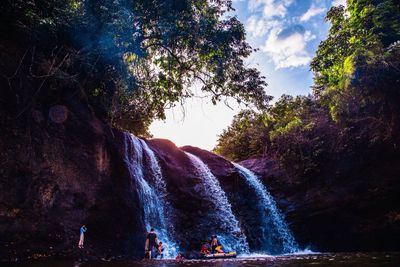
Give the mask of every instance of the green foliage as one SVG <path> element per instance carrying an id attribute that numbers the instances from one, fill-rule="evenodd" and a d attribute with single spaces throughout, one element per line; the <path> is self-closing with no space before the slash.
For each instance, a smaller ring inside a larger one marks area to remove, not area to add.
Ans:
<path id="1" fill-rule="evenodd" d="M 23 62 L 50 74 L 37 94 L 35 88 L 18 92 L 15 98 L 24 99 L 23 104 L 15 103 L 17 116 L 35 104 L 40 105 L 49 100 L 50 82 L 59 86 L 50 101 L 55 101 L 65 94 L 65 86 L 58 85 L 71 82 L 65 80 L 68 76 L 75 85 L 69 84 L 68 89 L 84 95 L 97 114 L 114 126 L 138 133 L 145 133 L 148 125 L 155 118 L 165 118 L 164 110 L 194 95 L 191 89 L 195 86 L 200 86 L 201 90 L 210 96 L 214 104 L 229 97 L 258 108 L 265 108 L 270 98 L 263 92 L 266 84 L 257 69 L 244 67 L 244 60 L 253 50 L 245 40 L 244 26 L 234 17 L 227 17 L 225 13 L 232 9 L 230 0 L 199 1 L 187 0 L 88 0 L 18 1 L 5 0 L 1 4 L 2 30 L 13 33 L 15 39 L 13 44 L 19 50 L 15 57 L 20 59 L 24 53 L 36 62 Z M 19 77 L 25 76 L 34 84 L 43 82 L 20 67 Z M 46 68 L 44 62 L 57 62 L 56 69 L 50 69 L 54 64 Z M 11 81 L 11 87 L 16 88 L 15 81 Z"/>
<path id="2" fill-rule="evenodd" d="M 315 73 L 314 84 L 314 96 L 306 97 L 293 97 L 284 95 L 272 106 L 262 112 L 245 112 L 238 115 L 230 127 L 221 134 L 215 152 L 233 160 L 240 160 L 267 155 L 273 158 L 290 173 L 298 177 L 317 175 L 322 169 L 330 166 L 333 161 L 338 161 L 350 154 L 367 154 L 370 149 L 397 151 L 400 139 L 400 27 L 400 6 L 399 1 L 349 0 L 347 10 L 343 6 L 331 8 L 326 17 L 331 26 L 327 39 L 321 42 L 310 67 Z M 264 139 L 258 138 L 263 135 Z"/>
<path id="3" fill-rule="evenodd" d="M 314 130 L 315 124 L 312 118 L 318 114 L 319 107 L 315 103 L 311 97 L 294 97 L 287 95 L 283 95 L 272 107 L 262 112 L 258 112 L 247 110 L 243 111 L 236 116 L 230 126 L 220 135 L 217 146 L 214 151 L 219 154 L 229 159 L 239 161 L 255 156 L 263 155 L 277 151 L 284 153 L 293 151 L 293 148 L 296 152 L 299 146 L 296 144 L 294 148 L 289 144 L 295 140 L 301 141 L 303 134 Z M 289 145 L 285 149 L 283 144 Z M 289 140 L 285 140 L 290 136 Z"/>
<path id="4" fill-rule="evenodd" d="M 234 119 L 232 123 L 220 136 L 218 144 L 214 150 L 214 152 L 224 156 L 225 157 L 236 161 L 250 158 L 251 156 L 265 153 L 265 144 L 269 142 L 268 132 L 262 130 L 269 127 L 271 120 L 269 116 L 264 113 L 260 114 L 250 110 L 244 110 L 234 117 Z"/>
<path id="5" fill-rule="evenodd" d="M 359 82 L 359 70 L 379 61 L 386 62 L 385 56 L 387 48 L 394 42 L 400 39 L 400 5 L 394 1 L 388 0 L 383 1 L 365 0 L 349 0 L 347 10 L 343 6 L 337 7 L 333 7 L 328 13 L 326 18 L 332 25 L 327 39 L 321 42 L 316 55 L 311 64 L 311 68 L 315 73 L 315 80 L 314 93 L 320 101 L 330 109 L 332 118 L 337 121 L 344 120 L 350 115 L 346 99 L 356 98 L 362 102 L 369 101 L 368 92 L 361 88 Z M 362 75 L 370 75 L 365 73 Z"/>

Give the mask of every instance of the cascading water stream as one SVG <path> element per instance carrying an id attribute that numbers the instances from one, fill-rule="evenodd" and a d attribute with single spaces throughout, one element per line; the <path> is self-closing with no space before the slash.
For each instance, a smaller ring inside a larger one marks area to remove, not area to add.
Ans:
<path id="1" fill-rule="evenodd" d="M 158 196 L 158 199 L 162 208 L 160 211 L 162 218 L 164 218 L 162 227 L 159 231 L 158 235 L 160 240 L 163 241 L 166 252 L 163 254 L 168 258 L 174 257 L 177 253 L 178 246 L 172 240 L 175 235 L 175 231 L 174 226 L 171 222 L 169 214 L 173 213 L 172 212 L 170 205 L 166 198 L 167 194 L 166 184 L 162 174 L 161 168 L 157 159 L 154 152 L 150 148 L 145 141 L 141 140 L 140 141 L 143 149 L 149 160 L 151 173 L 155 180 L 155 185 Z"/>
<path id="2" fill-rule="evenodd" d="M 158 192 L 159 193 L 163 194 L 163 198 L 167 193 L 166 189 L 166 185 L 162 174 L 161 168 L 155 155 L 155 154 L 150 148 L 144 140 L 140 140 L 140 142 L 144 151 L 149 159 L 151 171 L 153 176 L 155 180 L 155 185 Z"/>
<path id="3" fill-rule="evenodd" d="M 153 151 L 149 148 L 145 142 L 126 132 L 125 137 L 125 148 L 126 162 L 129 168 L 130 173 L 137 183 L 138 194 L 144 211 L 144 222 L 147 230 L 154 228 L 158 236 L 158 239 L 163 242 L 165 249 L 164 254 L 164 258 L 173 258 L 176 254 L 177 245 L 172 241 L 173 226 L 165 215 L 165 196 L 166 194 L 165 183 L 162 176 L 161 169 L 155 156 Z M 156 190 L 152 188 L 146 180 L 144 171 L 143 158 L 145 152 L 150 160 L 151 175 L 155 178 L 156 184 Z"/>
<path id="4" fill-rule="evenodd" d="M 282 254 L 294 253 L 300 251 L 298 246 L 285 221 L 283 216 L 278 209 L 276 204 L 273 198 L 269 193 L 266 188 L 255 174 L 246 168 L 238 164 L 233 163 L 238 170 L 242 176 L 247 182 L 254 190 L 261 203 L 260 208 L 260 216 L 262 216 L 263 225 L 263 229 L 262 229 L 264 233 L 272 233 L 276 235 L 278 240 L 273 240 L 269 240 L 266 234 L 262 234 L 265 242 L 270 246 L 275 246 L 280 245 Z M 278 241 L 282 244 L 274 244 Z"/>
<path id="5" fill-rule="evenodd" d="M 193 165 L 197 170 L 197 172 L 200 177 L 204 187 L 204 191 L 209 199 L 213 200 L 214 206 L 217 216 L 212 220 L 218 220 L 219 229 L 215 229 L 218 233 L 218 238 L 225 250 L 235 250 L 239 253 L 245 254 L 249 253 L 249 247 L 245 235 L 241 231 L 238 221 L 232 211 L 231 206 L 225 193 L 222 189 L 216 177 L 211 172 L 205 163 L 199 158 L 191 153 L 185 152 Z"/>

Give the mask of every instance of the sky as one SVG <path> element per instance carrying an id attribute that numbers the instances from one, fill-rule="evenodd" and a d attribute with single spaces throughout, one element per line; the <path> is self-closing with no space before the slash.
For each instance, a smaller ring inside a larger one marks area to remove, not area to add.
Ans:
<path id="1" fill-rule="evenodd" d="M 320 41 L 325 39 L 330 25 L 324 21 L 326 13 L 332 5 L 345 4 L 345 0 L 232 0 L 235 11 L 227 15 L 236 15 L 246 28 L 246 38 L 249 44 L 259 50 L 253 54 L 245 61 L 248 66 L 258 68 L 268 84 L 266 88 L 266 93 L 273 96 L 276 101 L 282 94 L 299 95 L 306 95 L 311 93 L 312 77 L 309 64 L 314 56 Z M 211 151 L 217 143 L 218 135 L 229 126 L 233 118 L 243 107 L 231 102 L 228 108 L 224 103 L 212 104 L 210 99 L 202 98 L 187 99 L 183 106 L 179 105 L 174 108 L 166 110 L 166 121 L 157 120 L 150 125 L 150 132 L 154 138 L 163 138 L 171 140 L 178 146 L 190 145 L 199 147 Z"/>

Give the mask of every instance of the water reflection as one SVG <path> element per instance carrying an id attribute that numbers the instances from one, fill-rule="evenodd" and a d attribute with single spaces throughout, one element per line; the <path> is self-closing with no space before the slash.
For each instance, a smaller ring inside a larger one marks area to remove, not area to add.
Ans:
<path id="1" fill-rule="evenodd" d="M 328 266 L 332 267 L 347 266 L 364 266 L 362 267 L 382 266 L 386 267 L 399 266 L 400 260 L 400 253 L 335 253 L 325 253 L 323 254 L 295 255 L 281 256 L 272 256 L 239 258 L 235 259 L 213 260 L 187 260 L 179 262 L 172 260 L 147 260 L 137 261 L 115 262 L 96 262 L 62 261 L 41 261 L 25 263 L 3 263 L 2 266 L 7 267 L 96 267 L 149 267 L 153 266 L 162 267 L 178 267 L 190 266 L 194 267 L 207 266 L 227 267 L 252 266 L 256 267 L 265 266 L 281 267 L 286 266 L 292 267 L 305 266 Z"/>

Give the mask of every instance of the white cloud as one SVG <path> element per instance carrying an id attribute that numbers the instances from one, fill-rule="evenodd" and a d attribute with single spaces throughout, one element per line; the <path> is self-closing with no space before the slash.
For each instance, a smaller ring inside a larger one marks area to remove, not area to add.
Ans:
<path id="1" fill-rule="evenodd" d="M 256 37 L 260 37 L 267 33 L 268 31 L 267 25 L 265 20 L 263 19 L 257 19 L 257 17 L 253 15 L 247 20 L 246 25 L 246 32 L 247 32 L 253 36 Z"/>
<path id="2" fill-rule="evenodd" d="M 282 29 L 277 27 L 272 29 L 264 45 L 261 49 L 263 51 L 269 56 L 270 56 L 274 64 L 276 69 L 292 67 L 297 67 L 307 65 L 311 61 L 311 57 L 306 48 L 307 43 L 317 37 L 309 31 L 303 32 L 305 33 L 295 32 L 288 36 L 280 37 L 279 35 Z"/>
<path id="3" fill-rule="evenodd" d="M 347 5 L 347 1 L 345 0 L 333 0 L 332 4 L 333 6 L 337 6 L 342 5 L 346 7 Z"/>
<path id="4" fill-rule="evenodd" d="M 278 4 L 272 3 L 267 5 L 265 5 L 263 11 L 263 15 L 268 18 L 269 17 L 285 17 L 287 10 L 285 6 L 281 3 Z"/>
<path id="5" fill-rule="evenodd" d="M 261 37 L 265 35 L 274 27 L 276 27 L 281 24 L 279 21 L 275 20 L 268 20 L 263 18 L 259 18 L 255 15 L 253 15 L 247 20 L 246 25 L 246 32 L 250 34 L 253 37 Z"/>
<path id="6" fill-rule="evenodd" d="M 309 64 L 312 58 L 310 54 L 307 50 L 307 43 L 317 37 L 300 25 L 296 24 L 300 21 L 307 21 L 319 14 L 327 10 L 314 3 L 308 11 L 300 17 L 292 17 L 288 16 L 288 8 L 295 0 L 248 0 L 248 6 L 249 12 L 254 14 L 246 20 L 246 31 L 252 38 L 265 38 L 264 44 L 260 48 L 262 52 L 266 54 L 277 69 L 303 66 Z"/>
<path id="7" fill-rule="evenodd" d="M 249 0 L 248 5 L 248 9 L 252 12 L 256 11 L 259 7 L 263 5 L 264 1 L 265 0 Z"/>
<path id="8" fill-rule="evenodd" d="M 287 14 L 287 7 L 291 5 L 293 2 L 293 0 L 249 0 L 248 4 L 249 10 L 253 12 L 261 9 L 265 18 L 280 17 L 284 18 Z"/>
<path id="9" fill-rule="evenodd" d="M 321 7 L 316 7 L 313 5 L 300 17 L 300 21 L 304 22 L 309 20 L 313 17 L 320 14 L 324 13 L 326 10 L 325 8 Z"/>

